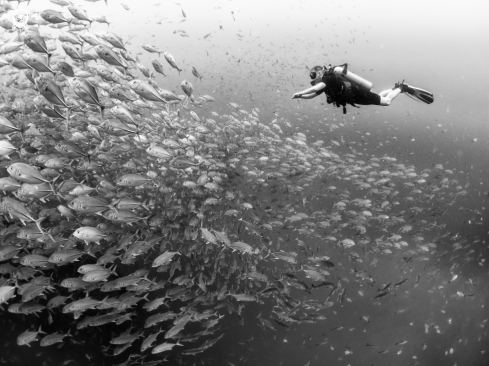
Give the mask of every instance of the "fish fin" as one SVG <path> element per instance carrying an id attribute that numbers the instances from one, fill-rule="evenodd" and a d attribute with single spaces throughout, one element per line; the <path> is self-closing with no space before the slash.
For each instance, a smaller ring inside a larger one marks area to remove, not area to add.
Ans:
<path id="1" fill-rule="evenodd" d="M 116 272 L 117 266 L 115 263 L 113 266 L 108 269 L 112 272 L 110 273 L 112 273 L 116 275 L 118 274 Z"/>
<path id="2" fill-rule="evenodd" d="M 87 254 L 95 258 L 97 258 L 94 253 L 91 252 L 91 250 L 93 246 L 94 245 L 91 245 L 87 246 L 85 250 L 83 251 Z"/>
<path id="3" fill-rule="evenodd" d="M 36 220 L 34 220 L 35 223 L 38 228 L 43 235 L 45 235 L 45 231 L 42 228 L 40 224 L 43 221 L 49 217 L 46 216 L 44 217 L 42 217 Z"/>
<path id="4" fill-rule="evenodd" d="M 150 226 L 148 222 L 148 221 L 153 215 L 151 214 L 145 217 L 142 217 L 141 219 L 145 224 L 149 229 L 150 227 Z"/>
<path id="5" fill-rule="evenodd" d="M 70 120 L 71 108 L 68 106 L 66 106 L 67 111 L 66 114 L 66 119 L 67 125 Z"/>
<path id="6" fill-rule="evenodd" d="M 74 174 L 75 173 L 72 165 L 75 161 L 74 159 L 68 164 L 67 168 Z M 56 178 L 57 179 L 59 176 Z"/>

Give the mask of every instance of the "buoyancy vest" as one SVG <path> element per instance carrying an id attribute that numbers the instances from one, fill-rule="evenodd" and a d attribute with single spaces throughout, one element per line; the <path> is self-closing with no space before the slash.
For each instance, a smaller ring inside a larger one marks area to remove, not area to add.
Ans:
<path id="1" fill-rule="evenodd" d="M 342 77 L 337 75 L 334 71 L 335 67 L 331 67 L 323 73 L 322 80 L 326 85 L 325 92 L 328 104 L 332 104 L 337 107 L 343 106 L 343 114 L 346 114 L 346 105 L 349 104 L 355 107 L 357 107 L 355 104 L 355 94 L 353 89 L 358 87 Z"/>

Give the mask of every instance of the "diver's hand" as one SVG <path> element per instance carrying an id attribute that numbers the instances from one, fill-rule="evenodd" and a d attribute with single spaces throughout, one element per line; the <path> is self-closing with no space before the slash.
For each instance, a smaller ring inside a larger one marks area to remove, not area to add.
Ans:
<path id="1" fill-rule="evenodd" d="M 301 98 L 302 95 L 299 93 L 295 93 L 292 97 L 292 99 L 296 99 Z"/>

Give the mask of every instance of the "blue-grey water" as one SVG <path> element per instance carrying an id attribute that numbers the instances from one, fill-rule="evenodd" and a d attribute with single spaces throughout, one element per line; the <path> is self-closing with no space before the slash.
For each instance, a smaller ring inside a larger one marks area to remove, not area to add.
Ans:
<path id="1" fill-rule="evenodd" d="M 8 304 L 2 304 L 1 363 L 7 365 L 119 365 L 166 359 L 159 364 L 206 365 L 489 365 L 488 302 L 488 218 L 489 94 L 486 88 L 489 26 L 485 18 L 487 7 L 483 1 L 472 0 L 463 3 L 355 1 L 286 1 L 278 3 L 261 1 L 189 1 L 167 2 L 155 0 L 73 1 L 90 15 L 105 15 L 111 25 L 93 23 L 90 32 L 109 31 L 119 35 L 131 53 L 151 70 L 151 59 L 158 55 L 145 52 L 140 44 L 148 43 L 173 55 L 183 70 L 180 74 L 160 57 L 167 77 L 156 75 L 159 86 L 181 95 L 180 83 L 185 79 L 192 81 L 196 95 L 212 95 L 216 101 L 194 109 L 202 118 L 212 118 L 211 111 L 226 115 L 234 111 L 228 103 L 237 103 L 246 112 L 259 107 L 260 122 L 270 126 L 276 118 L 282 129 L 281 139 L 303 132 L 309 145 L 319 140 L 343 161 L 331 164 L 342 165 L 353 154 L 349 169 L 377 156 L 380 166 L 373 171 L 392 170 L 395 164 L 414 167 L 417 174 L 428 171 L 427 182 L 408 187 L 403 180 L 395 180 L 395 193 L 379 198 L 371 188 L 359 189 L 341 166 L 337 172 L 329 166 L 310 181 L 291 178 L 290 186 L 251 186 L 243 169 L 225 188 L 241 193 L 254 207 L 253 213 L 272 222 L 274 218 L 266 217 L 265 207 L 273 202 L 289 206 L 279 212 L 282 221 L 296 213 L 336 212 L 341 192 L 349 191 L 347 210 L 364 211 L 350 202 L 355 199 L 370 199 L 378 205 L 387 200 L 385 215 L 405 218 L 405 224 L 394 225 L 390 220 L 370 222 L 365 235 L 358 235 L 352 214 L 345 213 L 341 222 L 350 224 L 332 234 L 338 223 L 314 230 L 315 236 L 299 231 L 303 222 L 273 230 L 269 235 L 273 247 L 298 252 L 300 256 L 325 255 L 334 263 L 327 280 L 341 285 L 338 291 L 319 287 L 308 292 L 291 287 L 289 296 L 304 304 L 309 299 L 334 301 L 333 306 L 320 310 L 301 308 L 294 316 L 323 315 L 324 319 L 277 324 L 273 297 L 246 304 L 239 314 L 218 310 L 223 317 L 212 337 L 225 334 L 214 346 L 194 356 L 180 354 L 180 350 L 198 347 L 206 338 L 157 356 L 138 357 L 141 339 L 119 356 L 111 356 L 110 339 L 128 329 L 129 323 L 77 330 L 74 317 L 52 316 L 46 309 L 36 315 L 8 314 Z M 357 109 L 350 106 L 347 114 L 325 102 L 324 95 L 312 100 L 291 100 L 292 94 L 309 86 L 308 69 L 315 65 L 346 63 L 354 72 L 373 82 L 376 93 L 392 87 L 400 80 L 433 92 L 436 101 L 429 106 L 399 95 L 389 107 L 368 106 Z M 17 336 L 25 330 L 40 326 L 50 333 L 71 331 L 75 335 L 60 344 L 44 348 L 34 341 L 29 347 L 16 345 Z M 292 267 L 277 260 L 257 264 L 259 271 L 271 270 L 278 279 L 281 272 L 294 273 L 309 286 L 314 283 L 301 272 L 301 264 Z M 67 9 L 44 0 L 33 0 L 29 3 L 8 2 L 13 7 L 35 11 L 54 8 L 69 16 Z M 381 246 L 394 234 L 401 235 L 408 247 Z M 346 249 L 337 242 L 347 238 L 369 242 Z M 430 198 L 429 194 L 446 177 L 451 185 Z M 388 282 L 392 284 L 388 296 L 373 299 Z M 140 307 L 133 318 L 134 324 L 145 322 Z M 55 36 L 59 31 L 43 26 L 40 31 Z M 17 34 L 4 30 L 2 40 L 12 39 Z M 245 233 L 241 240 L 252 243 L 257 238 Z M 262 324 L 258 318 L 271 320 L 274 330 Z M 195 66 L 203 77 L 199 81 L 190 71 Z M 410 225 L 414 228 L 402 232 L 403 225 Z M 58 41 L 57 53 L 64 53 Z M 135 77 L 145 79 L 139 71 Z M 186 335 L 198 329 L 188 329 Z"/>

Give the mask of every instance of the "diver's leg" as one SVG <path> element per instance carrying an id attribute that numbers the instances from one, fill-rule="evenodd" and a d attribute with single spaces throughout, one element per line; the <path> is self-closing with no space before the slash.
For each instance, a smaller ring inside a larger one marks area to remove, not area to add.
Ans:
<path id="1" fill-rule="evenodd" d="M 391 89 L 380 92 L 379 94 L 381 97 L 380 105 L 383 106 L 389 106 L 394 99 L 401 93 L 401 89 L 399 88 L 394 88 L 396 89 Z"/>

